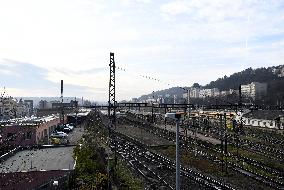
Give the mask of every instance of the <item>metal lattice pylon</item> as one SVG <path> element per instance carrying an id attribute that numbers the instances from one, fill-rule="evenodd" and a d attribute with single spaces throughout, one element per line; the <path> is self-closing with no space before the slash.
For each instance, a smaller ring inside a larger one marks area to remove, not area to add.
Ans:
<path id="1" fill-rule="evenodd" d="M 110 53 L 110 65 L 109 63 L 110 71 L 109 88 L 109 93 L 108 110 L 108 114 L 110 121 L 111 125 L 115 126 L 116 119 L 115 114 L 116 105 L 115 96 L 115 68 L 114 53 Z"/>
<path id="2" fill-rule="evenodd" d="M 108 110 L 109 124 L 108 129 L 109 137 L 108 144 L 110 147 L 110 139 L 114 140 L 115 148 L 114 154 L 115 152 L 114 158 L 115 160 L 113 168 L 111 168 L 110 163 L 110 158 L 108 154 L 108 189 L 111 189 L 110 181 L 111 171 L 116 169 L 117 161 L 117 157 L 116 153 L 117 151 L 117 147 L 115 137 L 113 133 L 112 135 L 112 130 L 115 130 L 116 128 L 116 109 L 115 92 L 115 68 L 114 53 L 110 53 L 110 65 L 109 63 L 110 70 L 109 89 L 109 93 Z"/>

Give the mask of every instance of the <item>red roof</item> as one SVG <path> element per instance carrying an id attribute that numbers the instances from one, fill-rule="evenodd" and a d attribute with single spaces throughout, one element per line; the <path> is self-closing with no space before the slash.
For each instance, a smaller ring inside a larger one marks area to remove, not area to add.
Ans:
<path id="1" fill-rule="evenodd" d="M 32 189 L 38 187 L 47 183 L 51 181 L 51 180 L 55 180 L 68 174 L 71 171 L 59 170 L 54 170 L 52 171 L 37 171 L 25 172 L 5 173 L 0 173 L 0 189 L 3 190 L 19 190 L 19 189 L 23 190 Z"/>

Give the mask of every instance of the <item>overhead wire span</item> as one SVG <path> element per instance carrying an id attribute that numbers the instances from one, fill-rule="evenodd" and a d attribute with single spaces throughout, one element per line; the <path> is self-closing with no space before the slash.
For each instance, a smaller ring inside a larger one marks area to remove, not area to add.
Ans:
<path id="1" fill-rule="evenodd" d="M 134 72 L 134 75 L 141 77 L 141 78 L 157 82 L 170 86 L 171 84 L 167 82 L 157 78 L 155 78 L 151 76 L 139 74 L 135 74 Z M 119 66 L 115 66 L 119 71 L 130 72 L 133 74 L 133 72 L 129 71 L 128 70 L 124 68 Z"/>

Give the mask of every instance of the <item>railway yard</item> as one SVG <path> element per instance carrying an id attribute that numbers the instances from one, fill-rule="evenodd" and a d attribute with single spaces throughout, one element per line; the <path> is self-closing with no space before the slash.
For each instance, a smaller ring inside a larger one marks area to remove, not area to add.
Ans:
<path id="1" fill-rule="evenodd" d="M 181 124 L 180 137 L 181 179 L 181 189 L 284 189 L 284 172 L 283 149 L 283 135 L 272 131 L 266 131 L 245 127 L 242 131 L 237 133 L 229 130 L 225 133 L 216 120 L 206 121 L 202 121 L 200 117 L 198 124 L 194 127 L 189 128 Z M 111 142 L 112 152 L 116 151 L 118 158 L 125 162 L 133 171 L 137 175 L 143 177 L 146 189 L 175 189 L 175 127 L 172 122 L 165 123 L 163 119 L 157 120 L 155 124 L 143 120 L 139 114 L 128 112 L 122 117 L 118 117 L 116 129 L 112 131 L 112 138 Z M 104 119 L 107 124 L 106 116 L 100 114 Z M 221 144 L 226 140 L 227 146 Z"/>
<path id="2" fill-rule="evenodd" d="M 75 168 L 73 159 L 80 151 L 82 147 L 89 148 L 91 154 L 97 155 L 96 160 L 102 163 L 97 165 L 101 170 L 102 174 L 106 176 L 106 154 L 110 162 L 110 171 L 111 183 L 118 189 L 122 189 L 126 183 L 129 189 L 175 189 L 176 181 L 176 127 L 174 121 L 165 119 L 162 114 L 156 115 L 155 122 L 151 122 L 138 112 L 128 111 L 118 117 L 115 126 L 110 126 L 109 119 L 103 110 L 94 110 L 89 115 L 84 124 L 85 128 L 76 128 L 70 135 L 72 144 L 77 145 L 75 149 L 71 147 L 60 147 L 49 149 L 21 151 L 1 164 L 1 172 L 32 171 L 38 170 L 75 169 L 75 174 L 80 177 L 79 173 L 84 171 L 84 160 L 93 158 L 92 156 L 88 157 L 85 152 L 78 161 L 79 168 Z M 180 171 L 180 189 L 226 189 L 230 190 L 239 189 L 284 189 L 284 161 L 283 134 L 278 131 L 266 130 L 245 126 L 241 128 L 228 129 L 223 127 L 224 121 L 219 118 L 193 117 L 188 120 L 181 121 L 179 135 L 180 159 L 181 164 Z M 134 188 L 123 180 L 117 182 L 114 177 L 121 175 L 115 171 L 114 160 L 125 168 L 129 175 L 128 180 L 140 184 Z M 74 186 L 79 187 L 78 183 Z M 26 157 L 30 159 L 21 159 Z M 101 183 L 106 185 L 105 181 Z"/>

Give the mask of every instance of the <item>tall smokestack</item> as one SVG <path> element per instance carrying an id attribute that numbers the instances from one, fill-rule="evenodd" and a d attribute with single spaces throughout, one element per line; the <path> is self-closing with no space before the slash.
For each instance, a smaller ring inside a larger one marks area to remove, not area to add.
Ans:
<path id="1" fill-rule="evenodd" d="M 63 80 L 61 80 L 61 97 L 63 97 Z"/>
<path id="2" fill-rule="evenodd" d="M 60 119 L 62 124 L 64 124 L 64 114 L 63 99 L 63 80 L 61 80 L 61 118 Z"/>

